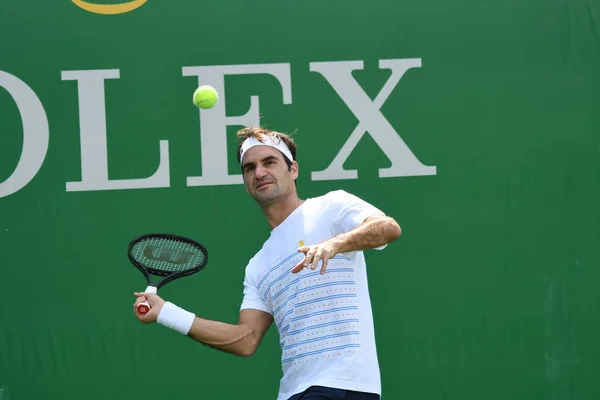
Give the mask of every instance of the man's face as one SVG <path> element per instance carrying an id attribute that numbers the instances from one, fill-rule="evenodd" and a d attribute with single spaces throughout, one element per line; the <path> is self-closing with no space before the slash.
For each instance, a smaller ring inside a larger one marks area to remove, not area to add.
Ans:
<path id="1" fill-rule="evenodd" d="M 296 191 L 294 181 L 298 175 L 298 167 L 295 161 L 292 163 L 291 170 L 289 170 L 282 153 L 278 150 L 270 146 L 255 146 L 248 150 L 244 155 L 242 163 L 243 178 L 247 192 L 261 205 L 270 205 L 276 203 Z"/>

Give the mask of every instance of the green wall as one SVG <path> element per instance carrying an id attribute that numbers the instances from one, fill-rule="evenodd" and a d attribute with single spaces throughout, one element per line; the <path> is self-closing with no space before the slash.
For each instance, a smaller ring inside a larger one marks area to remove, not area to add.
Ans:
<path id="1" fill-rule="evenodd" d="M 150 1 L 133 11 L 112 16 L 89 12 L 68 1 L 2 0 L 0 12 L 0 399 L 275 399 L 280 373 L 277 332 L 271 328 L 258 352 L 247 360 L 212 350 L 157 325 L 141 326 L 132 314 L 133 293 L 146 287 L 142 277 L 125 258 L 128 241 L 139 234 L 158 231 L 189 235 L 210 248 L 210 264 L 201 274 L 169 284 L 160 293 L 166 298 L 206 318 L 236 322 L 241 296 L 244 267 L 269 233 L 262 214 L 239 183 L 234 134 L 241 124 L 259 120 L 268 127 L 296 134 L 300 166 L 299 191 L 304 198 L 341 188 L 363 197 L 397 219 L 405 231 L 401 239 L 382 252 L 366 253 L 385 399 L 460 400 L 590 400 L 600 398 L 600 316 L 600 49 L 600 1 L 308 1 Z M 190 100 L 198 83 L 214 84 L 222 92 L 218 107 L 199 113 Z"/>

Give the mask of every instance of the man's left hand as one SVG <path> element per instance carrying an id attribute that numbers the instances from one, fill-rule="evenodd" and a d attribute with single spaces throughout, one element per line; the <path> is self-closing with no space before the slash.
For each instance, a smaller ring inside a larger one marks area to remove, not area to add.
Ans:
<path id="1" fill-rule="evenodd" d="M 297 273 L 305 268 L 309 267 L 313 270 L 317 268 L 319 261 L 322 261 L 321 270 L 321 274 L 325 273 L 327 266 L 329 260 L 337 254 L 338 249 L 333 238 L 316 245 L 304 246 L 299 247 L 297 251 L 304 253 L 305 255 L 304 259 L 291 270 L 292 273 Z"/>

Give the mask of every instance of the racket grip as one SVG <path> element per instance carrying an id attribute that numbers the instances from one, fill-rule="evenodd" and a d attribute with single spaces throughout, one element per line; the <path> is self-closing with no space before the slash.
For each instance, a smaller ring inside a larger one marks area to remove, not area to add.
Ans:
<path id="1" fill-rule="evenodd" d="M 148 302 L 146 301 L 143 302 L 137 305 L 137 310 L 138 314 L 143 315 L 145 315 L 149 310 L 150 312 L 150 306 Z"/>
<path id="2" fill-rule="evenodd" d="M 150 311 L 151 308 L 147 300 L 137 305 L 136 309 L 138 313 L 138 314 L 143 315 Z M 148 286 L 144 292 L 147 293 L 155 293 L 157 292 L 157 288 L 153 286 Z"/>

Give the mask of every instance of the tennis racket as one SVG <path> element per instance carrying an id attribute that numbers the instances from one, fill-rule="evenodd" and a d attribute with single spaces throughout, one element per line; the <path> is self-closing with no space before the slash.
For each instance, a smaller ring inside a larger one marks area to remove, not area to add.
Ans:
<path id="1" fill-rule="evenodd" d="M 171 234 L 146 234 L 133 239 L 128 246 L 128 256 L 133 265 L 141 271 L 147 281 L 146 293 L 155 293 L 164 285 L 176 279 L 196 273 L 203 269 L 208 261 L 208 252 L 202 244 L 188 238 Z M 142 315 L 146 314 L 150 309 L 148 302 L 144 301 L 137 306 L 137 312 Z M 152 276 L 163 278 L 158 280 Z"/>

